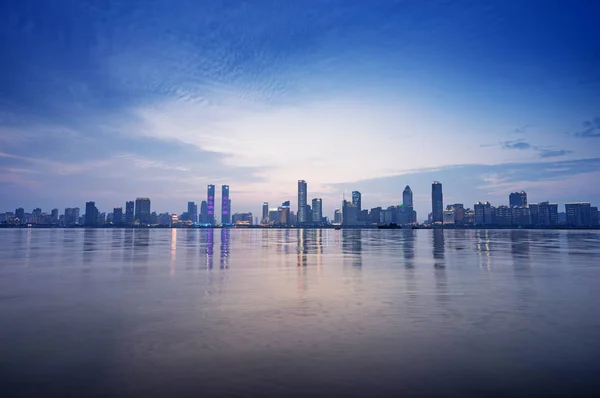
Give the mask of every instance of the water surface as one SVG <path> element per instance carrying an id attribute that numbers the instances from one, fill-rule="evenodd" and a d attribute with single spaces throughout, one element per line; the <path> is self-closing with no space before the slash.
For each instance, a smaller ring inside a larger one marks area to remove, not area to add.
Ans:
<path id="1" fill-rule="evenodd" d="M 589 396 L 600 387 L 600 231 L 482 230 L 235 230 L 21 229 L 0 231 L 0 377 L 2 396 L 399 396 L 516 396 Z"/>

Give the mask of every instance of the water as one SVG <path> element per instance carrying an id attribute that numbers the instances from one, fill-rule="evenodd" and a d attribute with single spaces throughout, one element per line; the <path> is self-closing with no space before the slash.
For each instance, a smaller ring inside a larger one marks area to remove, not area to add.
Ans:
<path id="1" fill-rule="evenodd" d="M 516 396 L 589 396 L 600 387 L 600 235 L 599 231 L 479 230 L 168 230 L 82 229 L 50 230 L 0 230 L 0 377 L 2 396 L 308 396 Z"/>

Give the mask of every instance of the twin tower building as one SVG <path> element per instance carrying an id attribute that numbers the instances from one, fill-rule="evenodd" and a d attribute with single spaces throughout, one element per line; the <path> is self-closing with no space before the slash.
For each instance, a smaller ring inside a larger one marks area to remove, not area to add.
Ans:
<path id="1" fill-rule="evenodd" d="M 202 202 L 199 217 L 200 223 L 212 225 L 216 225 L 217 221 L 215 217 L 215 202 L 216 198 L 214 185 L 211 184 L 207 186 L 207 200 Z M 229 185 L 222 185 L 221 190 L 221 224 L 224 225 L 231 224 L 231 201 L 229 193 Z M 192 208 L 195 207 L 194 202 L 188 202 L 188 214 L 198 214 L 198 212 Z M 189 209 L 191 205 L 192 209 Z"/>

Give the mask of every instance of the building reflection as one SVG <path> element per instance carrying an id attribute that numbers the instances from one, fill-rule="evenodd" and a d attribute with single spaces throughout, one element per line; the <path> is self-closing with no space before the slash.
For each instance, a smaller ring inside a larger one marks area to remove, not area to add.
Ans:
<path id="1" fill-rule="evenodd" d="M 110 259 L 113 264 L 118 261 L 122 254 L 123 236 L 123 230 L 119 228 L 116 228 L 111 230 L 111 250 Z"/>
<path id="2" fill-rule="evenodd" d="M 220 263 L 220 269 L 225 269 L 229 268 L 229 256 L 230 252 L 229 248 L 230 242 L 230 228 L 222 228 L 221 230 Z"/>
<path id="3" fill-rule="evenodd" d="M 432 252 L 434 263 L 434 274 L 436 289 L 436 296 L 437 300 L 443 303 L 447 302 L 449 300 L 448 287 L 445 262 L 445 230 L 441 229 L 433 229 L 432 240 Z"/>
<path id="4" fill-rule="evenodd" d="M 531 265 L 530 250 L 531 234 L 530 230 L 510 230 L 510 248 L 513 261 L 513 267 L 515 271 L 524 270 L 530 271 Z"/>
<path id="5" fill-rule="evenodd" d="M 93 228 L 84 228 L 83 251 L 83 264 L 91 264 L 93 261 L 96 242 L 98 238 L 98 230 Z"/>
<path id="6" fill-rule="evenodd" d="M 485 268 L 490 271 L 492 264 L 491 259 L 489 230 L 478 229 L 476 232 L 476 249 L 478 258 L 479 268 Z"/>
<path id="7" fill-rule="evenodd" d="M 344 256 L 344 260 L 348 260 L 352 266 L 361 267 L 363 262 L 362 255 L 362 229 L 342 229 L 342 252 Z"/>
<path id="8" fill-rule="evenodd" d="M 407 230 L 402 230 L 402 245 L 404 261 L 405 268 L 411 269 L 414 268 L 414 256 L 415 258 L 414 249 L 414 245 L 416 237 L 416 230 L 411 229 Z"/>
<path id="9" fill-rule="evenodd" d="M 133 268 L 134 273 L 145 274 L 148 272 L 148 268 L 147 264 L 149 257 L 150 235 L 150 230 L 144 228 L 134 229 L 133 244 L 133 260 L 135 264 Z"/>
<path id="10" fill-rule="evenodd" d="M 133 240 L 134 230 L 130 228 L 124 230 L 123 245 L 123 251 L 122 249 L 123 257 L 123 261 L 126 262 L 131 262 L 133 257 Z"/>
<path id="11" fill-rule="evenodd" d="M 177 245 L 177 233 L 178 229 L 176 228 L 172 228 L 171 230 L 170 251 L 170 255 L 169 270 L 170 276 L 174 276 L 175 272 L 176 255 Z"/>
<path id="12" fill-rule="evenodd" d="M 211 269 L 213 269 L 213 261 L 214 239 L 214 229 L 209 227 L 206 231 L 206 268 L 210 270 Z"/>
<path id="13" fill-rule="evenodd" d="M 297 229 L 297 267 L 307 267 L 307 256 L 308 252 L 307 237 L 307 229 Z"/>
<path id="14" fill-rule="evenodd" d="M 433 229 L 433 242 L 432 246 L 433 250 L 434 268 L 445 268 L 445 238 L 443 229 Z"/>

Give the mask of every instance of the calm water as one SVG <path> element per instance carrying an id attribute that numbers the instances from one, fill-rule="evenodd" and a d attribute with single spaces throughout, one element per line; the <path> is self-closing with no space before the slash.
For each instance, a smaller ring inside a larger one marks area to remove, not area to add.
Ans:
<path id="1" fill-rule="evenodd" d="M 569 231 L 235 230 L 21 230 L 0 230 L 0 379 L 2 396 L 307 396 L 372 396 L 417 395 L 478 396 L 537 395 L 575 396 L 592 395 L 600 386 L 600 233 Z"/>

